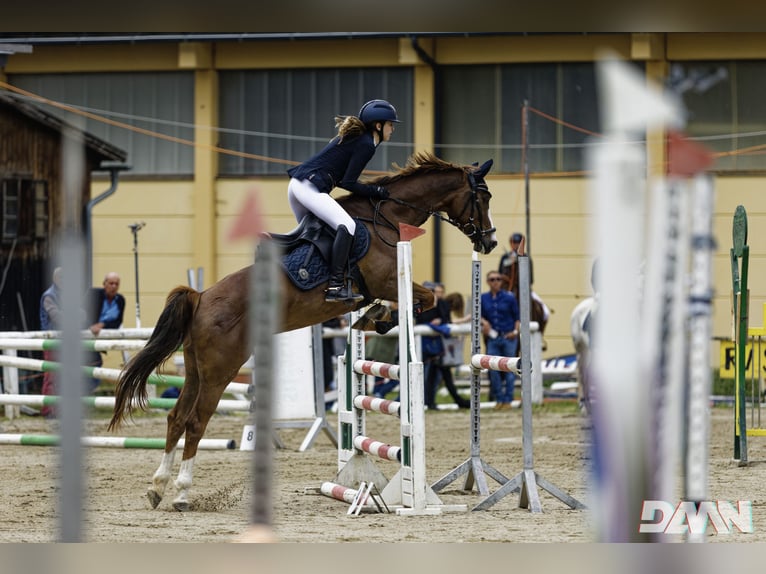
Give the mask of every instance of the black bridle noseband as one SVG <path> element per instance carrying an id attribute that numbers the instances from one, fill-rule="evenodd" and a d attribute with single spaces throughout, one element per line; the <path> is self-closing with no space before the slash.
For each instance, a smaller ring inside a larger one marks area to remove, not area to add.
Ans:
<path id="1" fill-rule="evenodd" d="M 377 228 L 380 223 L 385 227 L 394 230 L 398 234 L 398 227 L 381 213 L 381 205 L 387 201 L 392 201 L 400 205 L 425 213 L 430 217 L 435 217 L 457 228 L 470 239 L 475 245 L 479 244 L 484 236 L 495 233 L 496 227 L 482 228 L 484 224 L 479 204 L 478 192 L 483 191 L 489 193 L 488 187 L 482 178 L 478 182 L 473 173 L 466 173 L 470 187 L 470 199 L 464 206 L 463 210 L 457 217 L 461 217 L 469 207 L 471 211 L 466 222 L 462 223 L 458 220 L 444 215 L 440 212 L 433 209 L 426 209 L 394 197 L 379 201 L 370 200 L 374 208 L 374 213 L 372 224 L 378 238 L 390 247 L 396 247 L 395 243 L 391 243 L 382 236 Z"/>

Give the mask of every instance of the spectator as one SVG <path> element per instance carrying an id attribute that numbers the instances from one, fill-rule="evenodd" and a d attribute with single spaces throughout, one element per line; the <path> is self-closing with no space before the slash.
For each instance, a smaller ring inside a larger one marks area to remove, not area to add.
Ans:
<path id="1" fill-rule="evenodd" d="M 510 247 L 510 251 L 508 251 L 501 257 L 498 268 L 498 273 L 509 279 L 503 281 L 503 288 L 507 290 L 511 290 L 518 301 L 519 291 L 519 278 L 517 262 L 520 248 L 524 238 L 523 234 L 519 232 L 515 232 L 509 237 Z M 530 289 L 533 282 L 533 269 L 531 258 L 529 262 L 530 280 Z"/>
<path id="2" fill-rule="evenodd" d="M 508 357 L 516 356 L 519 334 L 520 319 L 518 303 L 513 293 L 502 288 L 503 276 L 496 271 L 490 271 L 487 275 L 489 290 L 481 295 L 481 307 L 482 331 L 486 337 L 485 341 L 487 354 Z M 509 409 L 514 396 L 515 377 L 513 373 L 489 370 L 491 391 L 496 401 L 496 410 Z"/>
<path id="3" fill-rule="evenodd" d="M 453 292 L 445 296 L 444 299 L 449 306 L 451 315 L 451 323 L 458 324 L 467 323 L 471 321 L 472 315 L 465 305 L 465 300 L 462 294 L 458 292 Z"/>
<path id="4" fill-rule="evenodd" d="M 521 305 L 519 286 L 518 256 L 525 254 L 525 248 L 522 244 L 524 240 L 523 234 L 516 232 L 510 236 L 511 251 L 504 254 L 501 258 L 498 271 L 503 277 L 503 289 L 510 290 L 515 296 L 517 304 Z M 544 335 L 551 311 L 542 299 L 532 288 L 534 277 L 532 260 L 530 257 L 529 261 L 530 315 L 531 321 L 538 322 L 540 334 Z M 543 351 L 547 346 L 543 340 Z"/>
<path id="5" fill-rule="evenodd" d="M 416 324 L 428 324 L 437 334 L 433 336 L 422 335 L 422 358 L 424 365 L 424 402 L 429 410 L 439 410 L 436 401 L 436 395 L 441 378 L 443 379 L 446 387 L 452 398 L 459 408 L 470 408 L 470 402 L 459 394 L 455 385 L 451 367 L 443 365 L 444 349 L 443 336 L 449 337 L 450 309 L 449 305 L 444 298 L 445 287 L 440 283 L 425 282 L 424 286 L 432 290 L 436 298 L 435 306 L 419 314 L 416 318 Z"/>
<path id="6" fill-rule="evenodd" d="M 365 345 L 365 355 L 366 359 L 390 364 L 396 364 L 398 360 L 399 343 L 398 336 L 369 336 Z M 396 389 L 399 385 L 399 381 L 395 379 L 389 379 L 375 375 L 373 390 L 373 395 L 379 398 L 386 398 L 386 395 Z M 398 318 L 397 303 L 391 302 L 391 307 L 392 318 Z"/>
<path id="7" fill-rule="evenodd" d="M 52 330 L 60 330 L 61 312 L 60 306 L 63 272 L 62 267 L 56 267 L 53 272 L 52 279 L 52 283 L 43 293 L 41 297 L 39 310 L 40 324 L 40 328 L 45 331 Z M 42 392 L 43 395 L 55 395 L 56 393 L 54 373 L 46 370 L 43 377 Z M 55 408 L 48 406 L 43 406 L 40 414 L 46 418 L 53 418 L 55 415 Z M 56 358 L 53 351 L 43 351 L 43 361 L 52 361 Z"/>
<path id="8" fill-rule="evenodd" d="M 106 274 L 101 288 L 93 288 L 88 291 L 86 299 L 88 305 L 86 318 L 89 325 L 88 329 L 97 337 L 102 329 L 118 329 L 122 325 L 126 301 L 123 295 L 119 293 L 120 277 L 116 272 L 110 272 Z M 90 366 L 99 367 L 103 366 L 103 360 L 100 352 L 90 352 L 86 360 Z M 91 391 L 95 390 L 100 383 L 99 379 L 93 378 Z"/>

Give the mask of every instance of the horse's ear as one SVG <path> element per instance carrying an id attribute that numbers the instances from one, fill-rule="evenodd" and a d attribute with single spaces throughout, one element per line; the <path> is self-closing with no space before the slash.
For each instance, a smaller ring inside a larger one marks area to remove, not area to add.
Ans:
<path id="1" fill-rule="evenodd" d="M 478 167 L 479 165 L 479 163 L 477 162 L 473 162 L 471 165 L 474 167 Z"/>
<path id="2" fill-rule="evenodd" d="M 475 174 L 480 177 L 484 177 L 490 170 L 493 164 L 493 161 L 494 160 L 490 159 L 484 163 L 481 167 L 479 167 Z"/>

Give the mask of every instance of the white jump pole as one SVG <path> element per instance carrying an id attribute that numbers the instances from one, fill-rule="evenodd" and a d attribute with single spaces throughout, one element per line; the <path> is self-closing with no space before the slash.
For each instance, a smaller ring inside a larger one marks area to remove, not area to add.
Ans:
<path id="1" fill-rule="evenodd" d="M 51 395 L 4 394 L 0 394 L 0 404 L 5 405 L 18 406 L 25 405 L 34 407 L 51 406 L 57 405 L 60 401 L 60 397 Z M 83 404 L 89 407 L 99 409 L 114 409 L 115 397 L 111 396 L 82 397 Z M 218 401 L 217 411 L 248 411 L 250 407 L 250 401 L 222 399 Z M 175 405 L 178 399 L 172 398 L 148 398 L 147 405 L 151 408 L 171 409 Z M 136 408 L 140 403 L 137 399 L 131 402 Z"/>
<path id="2" fill-rule="evenodd" d="M 162 438 L 118 437 L 83 436 L 80 443 L 85 447 L 100 447 L 134 449 L 164 449 L 166 440 Z M 54 435 L 8 434 L 0 434 L 0 444 L 5 445 L 36 446 L 61 446 L 61 437 Z M 198 448 L 202 450 L 230 450 L 235 449 L 235 441 L 231 439 L 203 439 L 199 443 Z M 178 448 L 183 448 L 185 441 L 181 438 L 178 443 Z"/>

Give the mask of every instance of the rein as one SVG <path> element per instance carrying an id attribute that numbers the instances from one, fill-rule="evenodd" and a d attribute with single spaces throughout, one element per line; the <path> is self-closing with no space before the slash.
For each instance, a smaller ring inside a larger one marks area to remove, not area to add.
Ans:
<path id="1" fill-rule="evenodd" d="M 426 209 L 394 197 L 383 200 L 374 201 L 370 199 L 374 212 L 373 219 L 359 218 L 371 222 L 376 235 L 384 244 L 395 249 L 396 244 L 388 241 L 381 234 L 378 227 L 380 225 L 394 231 L 398 237 L 399 231 L 397 225 L 381 213 L 381 205 L 390 200 L 395 203 L 426 214 L 430 217 L 434 217 L 455 227 L 476 243 L 483 236 L 496 232 L 496 228 L 481 229 L 482 222 L 474 223 L 477 216 L 481 219 L 481 215 L 478 205 L 478 191 L 488 191 L 488 186 L 483 182 L 477 182 L 473 174 L 468 172 L 467 176 L 469 181 L 471 197 L 459 215 L 461 216 L 470 205 L 471 212 L 468 221 L 464 224 L 459 221 L 432 209 Z"/>

